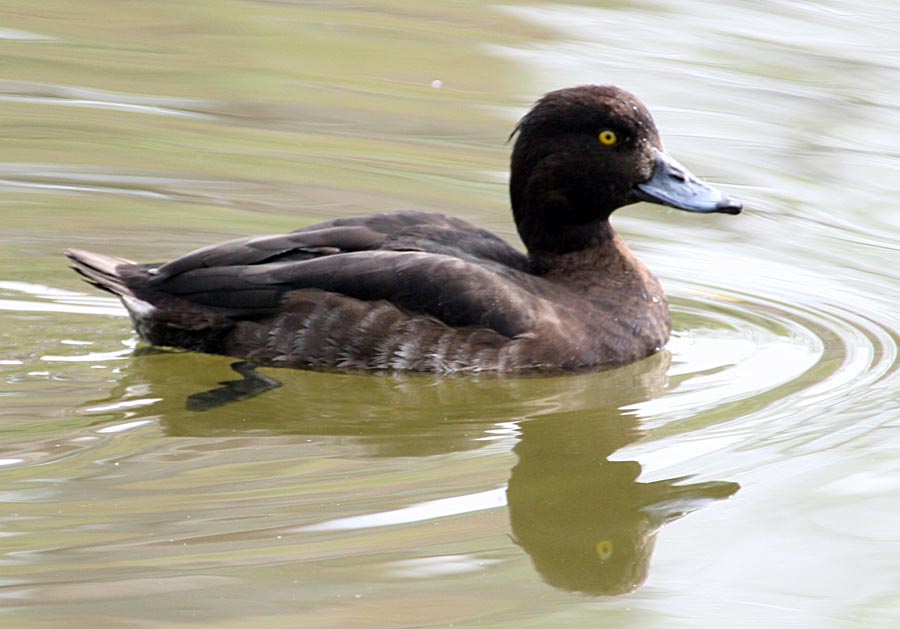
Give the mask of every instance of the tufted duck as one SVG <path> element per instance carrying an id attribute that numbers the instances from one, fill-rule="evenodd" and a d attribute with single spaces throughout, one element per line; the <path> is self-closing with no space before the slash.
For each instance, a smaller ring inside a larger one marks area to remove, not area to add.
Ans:
<path id="1" fill-rule="evenodd" d="M 150 344 L 245 358 L 259 364 L 300 368 L 389 369 L 440 372 L 473 371 L 583 370 L 628 363 L 658 351 L 667 341 L 671 327 L 666 299 L 656 278 L 631 252 L 607 220 L 615 209 L 641 200 L 694 212 L 739 214 L 742 204 L 700 181 L 665 152 L 649 110 L 633 95 L 613 86 L 582 86 L 546 93 L 520 121 L 512 155 L 510 189 L 513 215 L 527 255 L 491 233 L 453 216 L 408 212 L 336 219 L 285 234 L 236 239 L 194 251 L 165 264 L 145 264 L 83 251 L 66 251 L 75 269 L 94 285 L 121 297 L 141 338 Z"/>

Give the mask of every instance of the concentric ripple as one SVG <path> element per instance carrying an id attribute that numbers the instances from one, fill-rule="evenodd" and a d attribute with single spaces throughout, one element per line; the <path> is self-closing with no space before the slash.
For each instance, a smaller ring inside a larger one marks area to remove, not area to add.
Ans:
<path id="1" fill-rule="evenodd" d="M 896 387 L 900 341 L 900 318 L 888 295 L 878 288 L 877 277 L 847 268 L 845 277 L 825 276 L 808 269 L 800 269 L 772 260 L 725 254 L 717 257 L 715 270 L 708 267 L 698 254 L 666 247 L 665 260 L 650 261 L 680 278 L 703 277 L 703 282 L 665 281 L 673 313 L 673 335 L 668 348 L 672 355 L 669 390 L 664 396 L 634 405 L 633 409 L 651 428 L 683 420 L 696 422 L 706 412 L 717 417 L 730 414 L 740 425 L 740 431 L 752 430 L 762 439 L 780 438 L 803 441 L 821 439 L 822 433 L 846 435 L 872 428 L 872 410 L 893 403 L 889 392 Z M 867 421 L 858 425 L 847 418 L 867 415 Z M 822 430 L 822 422 L 835 422 L 832 432 Z"/>

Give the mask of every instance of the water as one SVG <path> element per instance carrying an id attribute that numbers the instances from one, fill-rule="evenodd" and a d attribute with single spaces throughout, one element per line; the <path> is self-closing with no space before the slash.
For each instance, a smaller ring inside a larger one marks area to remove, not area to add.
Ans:
<path id="1" fill-rule="evenodd" d="M 900 623 L 900 439 L 897 168 L 900 161 L 899 7 L 893 2 L 650 2 L 569 4 L 172 2 L 130 3 L 7 1 L 1 12 L 3 161 L 0 165 L 0 470 L 0 622 L 6 626 L 541 627 L 893 627 Z M 660 277 L 671 299 L 676 330 L 666 353 L 614 372 L 545 378 L 382 376 L 265 370 L 243 383 L 259 395 L 218 405 L 240 379 L 228 359 L 139 348 L 119 303 L 81 284 L 60 255 L 70 245 L 151 262 L 236 235 L 273 233 L 332 217 L 399 209 L 450 211 L 515 239 L 506 199 L 507 135 L 528 104 L 543 91 L 585 82 L 616 82 L 640 95 L 653 109 L 669 150 L 691 169 L 746 202 L 743 216 L 700 217 L 653 207 L 631 207 L 614 216 L 615 225 Z"/>

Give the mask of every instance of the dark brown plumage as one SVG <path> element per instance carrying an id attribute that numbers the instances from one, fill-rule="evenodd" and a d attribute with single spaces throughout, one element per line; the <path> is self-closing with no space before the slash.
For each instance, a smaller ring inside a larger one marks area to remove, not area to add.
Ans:
<path id="1" fill-rule="evenodd" d="M 283 235 L 242 238 L 201 249 L 164 264 L 142 264 L 82 251 L 67 251 L 74 268 L 96 286 L 121 296 L 142 339 L 152 344 L 234 356 L 274 366 L 440 371 L 580 370 L 635 361 L 660 349 L 669 337 L 669 314 L 658 280 L 631 253 L 607 221 L 612 210 L 642 199 L 691 211 L 738 213 L 741 205 L 700 182 L 664 152 L 649 112 L 632 94 L 611 86 L 584 86 L 549 93 L 521 120 L 512 158 L 511 196 L 516 225 L 529 253 L 523 254 L 490 232 L 454 217 L 416 212 L 386 214 L 329 221 Z"/>

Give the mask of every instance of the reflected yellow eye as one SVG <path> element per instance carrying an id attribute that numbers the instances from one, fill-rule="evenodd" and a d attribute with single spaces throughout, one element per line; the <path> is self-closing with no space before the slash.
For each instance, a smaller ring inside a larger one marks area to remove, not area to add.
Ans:
<path id="1" fill-rule="evenodd" d="M 615 145 L 618 139 L 616 133 L 611 130 L 603 130 L 598 137 L 600 143 L 606 146 L 610 146 Z"/>
<path id="2" fill-rule="evenodd" d="M 595 546 L 595 551 L 598 557 L 603 561 L 608 560 L 613 554 L 613 542 L 610 540 L 600 540 Z"/>

